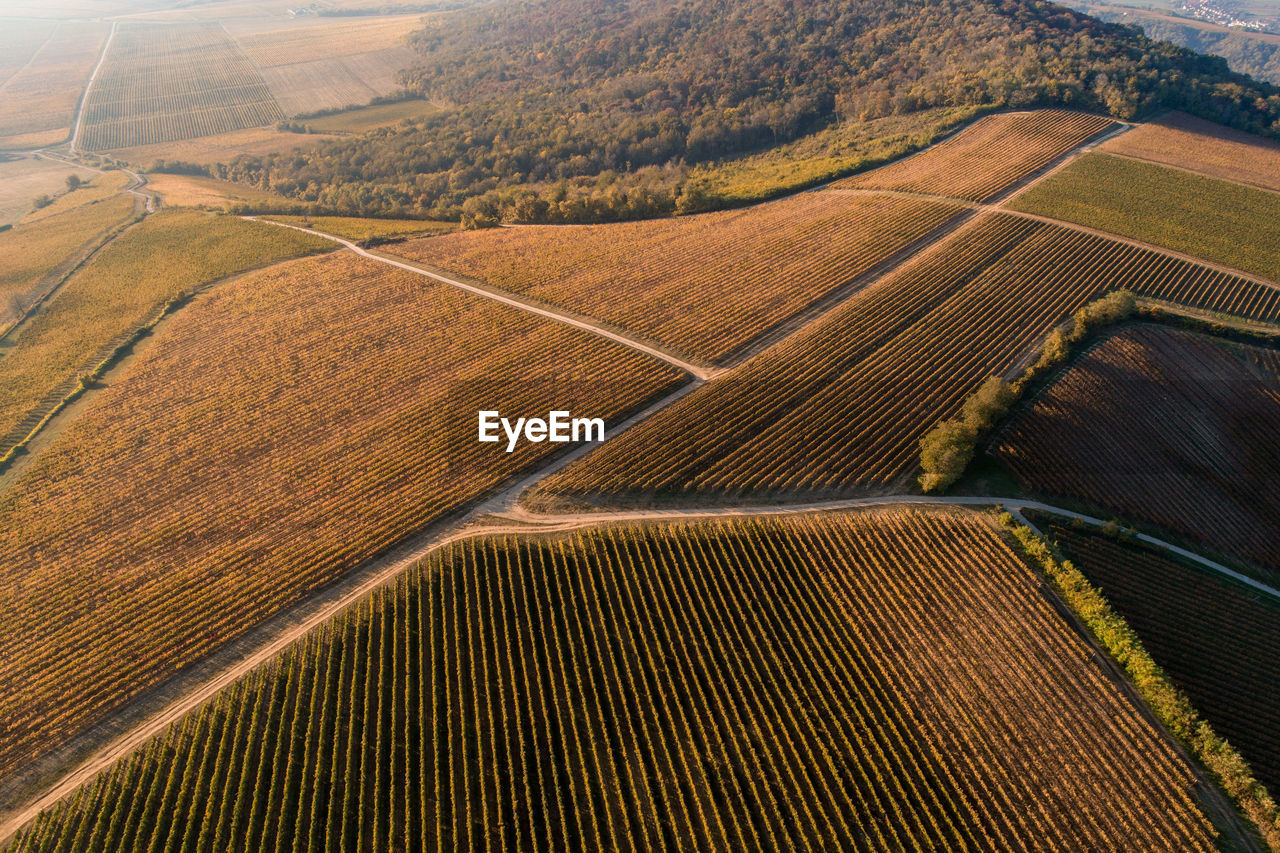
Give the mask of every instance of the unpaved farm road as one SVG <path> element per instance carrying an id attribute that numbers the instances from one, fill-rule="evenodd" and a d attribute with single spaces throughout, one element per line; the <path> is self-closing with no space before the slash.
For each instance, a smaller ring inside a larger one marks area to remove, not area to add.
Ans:
<path id="1" fill-rule="evenodd" d="M 36 763 L 25 775 L 30 786 L 42 792 L 15 810 L 0 815 L 0 844 L 26 823 L 178 719 L 210 700 L 228 685 L 266 663 L 296 641 L 447 544 L 478 535 L 557 532 L 617 522 L 781 515 L 907 505 L 989 506 L 1000 503 L 1020 517 L 1021 510 L 1035 509 L 1102 526 L 1102 520 L 1037 502 L 1005 497 L 892 495 L 825 502 L 554 515 L 532 513 L 517 504 L 520 495 L 562 467 L 591 451 L 597 445 L 585 445 L 557 458 L 472 509 L 459 520 L 422 533 L 229 643 L 198 665 L 131 702 Z M 711 368 L 613 330 L 589 319 L 559 312 L 490 288 L 458 280 L 402 259 L 375 254 L 344 238 L 285 223 L 257 220 L 322 236 L 370 260 L 387 264 L 548 319 L 597 334 L 683 370 L 695 379 L 607 432 L 606 442 L 731 368 Z M 1169 550 L 1279 599 L 1280 592 L 1205 558 L 1141 533 L 1137 538 Z M 1024 181 L 1000 201 L 1037 183 L 1068 160 L 1102 140 L 1095 140 L 1063 155 L 1060 161 Z M 917 246 L 912 258 L 944 239 L 952 229 L 940 229 L 933 240 Z M 993 205 L 973 205 L 978 210 L 1009 210 Z M 826 308 L 835 311 L 843 299 Z"/>
<path id="2" fill-rule="evenodd" d="M 649 344 L 616 332 L 588 319 L 556 311 L 503 293 L 496 290 L 457 280 L 423 266 L 405 260 L 371 252 L 347 239 L 313 229 L 251 216 L 243 218 L 313 234 L 340 244 L 363 257 L 417 274 L 491 300 L 608 338 L 629 348 L 642 352 L 685 371 L 700 380 L 710 379 L 723 373 L 725 369 L 707 367 L 687 361 L 674 354 Z"/>
<path id="3" fill-rule="evenodd" d="M 1093 526 L 1105 525 L 1103 520 L 1044 503 L 1014 497 L 889 495 L 822 502 L 681 509 L 559 514 L 534 513 L 514 505 L 496 515 L 487 514 L 488 504 L 482 504 L 453 529 L 342 581 L 321 607 L 313 607 L 305 615 L 271 620 L 280 623 L 275 630 L 256 629 L 251 651 L 218 668 L 215 673 L 167 700 L 161 710 L 146 715 L 48 786 L 38 798 L 4 817 L 0 827 L 0 843 L 38 815 L 155 736 L 162 734 L 169 725 L 197 709 L 236 681 L 266 663 L 301 638 L 411 568 L 434 551 L 453 543 L 478 536 L 554 533 L 616 523 L 782 516 L 893 506 L 1003 506 L 1025 523 L 1020 512 L 1031 509 L 1074 519 Z M 1208 559 L 1151 536 L 1139 533 L 1136 538 L 1181 556 L 1280 600 L 1280 592 Z M 522 481 L 512 491 L 523 491 L 529 481 Z M 227 656 L 220 651 L 213 658 Z M 118 717 L 130 714 L 127 708 Z"/>

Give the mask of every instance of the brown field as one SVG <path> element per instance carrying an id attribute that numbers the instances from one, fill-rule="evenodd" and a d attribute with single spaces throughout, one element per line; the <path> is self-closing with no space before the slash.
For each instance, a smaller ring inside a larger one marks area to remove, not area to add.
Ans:
<path id="1" fill-rule="evenodd" d="M 1109 141 L 1100 147 L 1102 151 L 1145 159 L 1171 166 L 1188 169 L 1216 178 L 1241 182 L 1280 191 L 1280 143 L 1237 131 L 1184 114 L 1175 112 L 1150 123 L 1144 124 Z"/>
<path id="2" fill-rule="evenodd" d="M 97 80 L 85 99 L 83 130 L 77 143 L 87 150 L 115 149 L 196 137 L 270 124 L 284 116 L 255 67 L 218 24 L 147 24 L 129 23 L 120 25 Z"/>
<path id="3" fill-rule="evenodd" d="M 390 94 L 398 89 L 394 74 L 415 62 L 416 56 L 405 44 L 405 35 L 420 26 L 421 15 L 369 19 L 349 18 L 238 36 L 238 42 L 262 72 L 263 77 L 284 112 L 293 115 L 365 104 L 374 98 Z"/>
<path id="4" fill-rule="evenodd" d="M 66 190 L 66 177 L 75 174 L 84 180 L 95 179 L 95 173 L 89 170 L 28 156 L 6 159 L 0 154 L 0 225 L 17 222 L 33 209 L 32 200 L 41 195 L 54 196 Z"/>
<path id="5" fill-rule="evenodd" d="M 107 24 L 62 22 L 55 25 L 47 39 L 35 41 L 37 46 L 24 65 L 9 77 L 0 69 L 0 138 L 8 138 L 8 146 L 16 145 L 13 137 L 46 138 L 52 134 L 58 141 L 68 135 L 76 106 L 109 31 Z"/>
<path id="6" fill-rule="evenodd" d="M 657 851 L 894 850 L 1215 850 L 1214 831 L 1195 800 L 1197 777 L 1095 661 L 1097 653 L 1054 611 L 1035 578 L 990 523 L 972 512 L 911 511 L 652 526 L 612 526 L 553 536 L 476 538 L 443 550 L 160 737 L 34 824 L 25 839 L 64 852 L 145 849 L 152 838 L 219 838 L 239 850 Z"/>
<path id="7" fill-rule="evenodd" d="M 959 211 L 950 205 L 914 199 L 874 198 L 834 193 L 807 193 L 743 210 L 660 220 L 592 226 L 537 226 L 464 232 L 395 246 L 394 252 L 485 281 L 489 284 L 586 314 L 711 363 L 722 360 L 766 330 L 791 317 L 944 223 Z"/>
<path id="8" fill-rule="evenodd" d="M 913 156 L 865 174 L 839 182 L 837 186 L 883 189 L 952 196 L 977 201 L 991 200 L 1076 147 L 1105 131 L 1114 124 L 1110 118 L 1059 110 L 1039 110 L 1034 112 L 997 114 L 985 117 L 960 133 Z"/>
<path id="9" fill-rule="evenodd" d="M 24 222 L 0 234 L 0 331 L 4 331 L 51 285 L 65 274 L 87 248 L 97 245 L 106 234 L 128 221 L 134 213 L 135 206 L 132 197 L 119 196 L 112 199 L 76 208 L 31 222 Z"/>
<path id="10" fill-rule="evenodd" d="M 1280 582 L 1280 497 L 1273 485 L 1280 471 L 1280 354 L 1276 350 L 1222 343 L 1203 336 L 1160 327 L 1138 326 L 1109 337 L 1057 379 L 1037 398 L 1032 408 L 1012 423 L 993 447 L 994 456 L 1011 469 L 1022 485 L 1038 493 L 1086 500 L 1122 517 L 1155 525 L 1261 567 L 1256 573 L 1269 584 Z"/>
<path id="11" fill-rule="evenodd" d="M 597 504 L 739 501 L 849 496 L 903 488 L 919 468 L 920 438 L 941 419 L 955 416 L 963 402 L 988 376 L 1008 372 L 1036 350 L 1051 329 L 1107 290 L 1122 288 L 1172 301 L 1274 321 L 1280 314 L 1280 291 L 1103 238 L 1002 214 L 983 216 L 854 297 L 820 321 L 667 408 L 544 481 L 530 494 L 532 503 L 589 508 Z"/>
<path id="12" fill-rule="evenodd" d="M 112 156 L 122 161 L 147 167 L 161 160 L 206 164 L 229 162 L 240 155 L 257 156 L 291 151 L 300 147 L 313 146 L 324 140 L 339 138 L 328 134 L 300 134 L 278 131 L 273 126 L 251 128 L 223 133 L 212 136 L 129 147 L 113 150 Z"/>
<path id="13" fill-rule="evenodd" d="M 216 217 L 193 210 L 160 210 L 107 245 L 65 283 L 52 300 L 21 328 L 0 363 L 0 456 L 25 437 L 33 424 L 74 388 L 78 375 L 92 370 L 140 326 L 156 316 L 170 300 L 205 283 L 278 260 L 331 248 L 331 243 L 303 233 L 229 217 Z"/>
<path id="14" fill-rule="evenodd" d="M 277 194 L 240 184 L 208 177 L 155 173 L 147 174 L 148 188 L 160 195 L 166 206 L 203 207 L 213 209 L 225 209 L 237 203 L 276 203 L 287 204 L 288 200 Z"/>
<path id="15" fill-rule="evenodd" d="M 0 682 L 7 684 L 0 733 L 0 776 L 297 599 L 547 458 L 558 445 L 524 443 L 514 452 L 476 441 L 476 411 L 491 406 L 531 413 L 562 407 L 613 421 L 684 380 L 677 370 L 594 335 L 529 315 L 346 252 L 271 267 L 211 292 L 180 312 L 117 381 L 108 386 L 0 498 L 0 598 Z"/>
<path id="16" fill-rule="evenodd" d="M 1261 782 L 1272 792 L 1280 790 L 1280 697 L 1274 689 L 1280 682 L 1280 602 L 1212 573 L 1176 561 L 1140 544 L 1121 542 L 1100 533 L 1053 523 L 1050 534 L 1091 582 L 1100 587 L 1109 602 L 1139 635 L 1149 652 L 1215 729 L 1242 753 Z"/>

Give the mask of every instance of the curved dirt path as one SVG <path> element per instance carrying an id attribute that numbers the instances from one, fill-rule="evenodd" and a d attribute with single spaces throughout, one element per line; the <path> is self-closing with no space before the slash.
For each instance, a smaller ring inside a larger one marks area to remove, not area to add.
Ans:
<path id="1" fill-rule="evenodd" d="M 242 218 L 309 233 L 340 244 L 362 257 L 398 268 L 521 310 L 610 339 L 629 348 L 646 354 L 686 372 L 700 380 L 707 380 L 726 372 L 721 368 L 711 368 L 695 364 L 657 347 L 619 333 L 593 321 L 552 310 L 497 290 L 468 283 L 446 276 L 427 267 L 394 257 L 368 251 L 350 240 L 314 229 L 252 216 Z"/>
<path id="2" fill-rule="evenodd" d="M 450 531 L 441 532 L 425 543 L 397 552 L 374 569 L 358 572 L 326 591 L 321 604 L 288 619 L 273 631 L 255 630 L 231 646 L 246 646 L 250 649 L 214 671 L 204 664 L 180 680 L 194 683 L 172 685 L 166 693 L 174 695 L 143 716 L 136 724 L 121 729 L 107 744 L 89 754 L 20 809 L 5 815 L 0 827 L 0 843 L 38 815 L 187 714 L 195 710 L 242 677 L 265 664 L 298 640 L 406 571 L 435 550 L 462 540 L 486 535 L 552 533 L 623 522 L 698 520 L 710 518 L 778 516 L 852 510 L 888 506 L 1003 506 L 1025 524 L 1021 511 L 1032 509 L 1082 521 L 1095 527 L 1106 524 L 1103 520 L 1041 502 L 1012 497 L 891 495 L 820 502 L 688 509 L 556 514 L 537 514 L 516 506 L 491 516 L 483 503 Z M 1137 534 L 1138 539 L 1177 554 L 1280 600 L 1280 592 L 1208 559 L 1149 535 Z M 512 489 L 517 493 L 545 472 L 541 471 Z"/>
<path id="3" fill-rule="evenodd" d="M 599 445 L 587 443 L 558 458 L 480 504 L 453 522 L 442 522 L 238 638 L 190 670 L 131 703 L 42 760 L 28 774 L 28 788 L 45 782 L 38 797 L 0 817 L 0 844 L 35 817 L 175 721 L 216 696 L 224 688 L 265 663 L 310 632 L 413 566 L 433 551 L 454 542 L 481 535 L 556 532 L 618 522 L 801 514 L 900 505 L 1004 506 L 1025 523 L 1021 510 L 1034 509 L 1102 526 L 1103 520 L 1039 502 L 1007 497 L 894 495 L 808 503 L 589 513 L 536 514 L 518 505 L 518 499 L 525 491 Z M 608 431 L 606 441 L 688 394 L 730 368 L 707 368 L 588 320 L 557 312 L 486 287 L 460 281 L 407 261 L 370 252 L 351 241 L 313 229 L 247 216 L 251 219 L 322 236 L 362 256 L 609 339 L 674 366 L 692 375 L 695 380 Z M 994 203 L 979 204 L 946 197 L 873 190 L 819 188 L 805 191 L 865 192 L 942 199 L 977 211 L 992 210 L 1046 221 L 1202 264 L 1201 260 L 1084 227 L 1009 210 L 999 205 L 1055 172 L 1080 153 L 1129 128 L 1125 127 L 1064 154 L 1058 161 L 1020 183 Z M 1136 538 L 1165 549 L 1280 599 L 1280 592 L 1208 559 L 1143 533 Z M 136 183 L 128 191 L 147 199 L 148 212 L 154 210 L 154 198 L 139 191 L 146 179 L 132 173 Z M 914 250 L 912 258 L 946 237 L 950 228 Z M 89 85 L 97 77 L 116 29 L 114 25 Z M 76 137 L 88 91 L 87 86 L 77 112 Z M 1214 267 L 1237 276 L 1242 272 Z"/>

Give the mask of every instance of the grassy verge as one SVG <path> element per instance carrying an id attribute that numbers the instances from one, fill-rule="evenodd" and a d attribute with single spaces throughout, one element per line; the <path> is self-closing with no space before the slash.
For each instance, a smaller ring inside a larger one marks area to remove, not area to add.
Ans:
<path id="1" fill-rule="evenodd" d="M 1078 160 L 1008 203 L 1009 208 L 1069 221 L 1165 247 L 1275 280 L 1280 278 L 1280 193 L 1257 189 L 1139 161 L 1093 153 Z"/>
<path id="2" fill-rule="evenodd" d="M 1137 635 L 1122 616 L 1114 611 L 1101 592 L 1069 561 L 1061 558 L 1049 543 L 1005 512 L 1001 517 L 1001 523 L 1017 541 L 1028 558 L 1037 566 L 1069 608 L 1077 615 L 1095 639 L 1122 668 L 1165 728 L 1186 747 L 1247 818 L 1270 851 L 1280 851 L 1280 810 L 1268 791 L 1252 774 L 1245 759 L 1200 716 L 1190 701 L 1171 681 L 1150 655 Z"/>

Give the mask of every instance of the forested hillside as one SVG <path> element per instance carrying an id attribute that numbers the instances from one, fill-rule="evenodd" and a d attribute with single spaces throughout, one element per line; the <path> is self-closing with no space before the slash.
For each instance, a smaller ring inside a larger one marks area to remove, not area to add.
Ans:
<path id="1" fill-rule="evenodd" d="M 890 4 L 868 0 L 772 0 L 748 4 L 719 0 L 526 0 L 462 11 L 434 19 L 411 38 L 421 62 L 403 75 L 407 88 L 448 108 L 408 124 L 297 153 L 242 158 L 220 170 L 222 176 L 270 188 L 302 202 L 333 210 L 458 217 L 482 226 L 503 218 L 524 221 L 584 221 L 652 215 L 714 206 L 718 200 L 685 190 L 689 166 L 766 149 L 836 124 L 947 106 L 1006 108 L 1059 105 L 1131 118 L 1170 106 L 1251 131 L 1280 135 L 1280 90 L 1231 73 L 1222 60 L 1146 39 L 1134 31 L 1036 0 L 906 0 Z"/>

